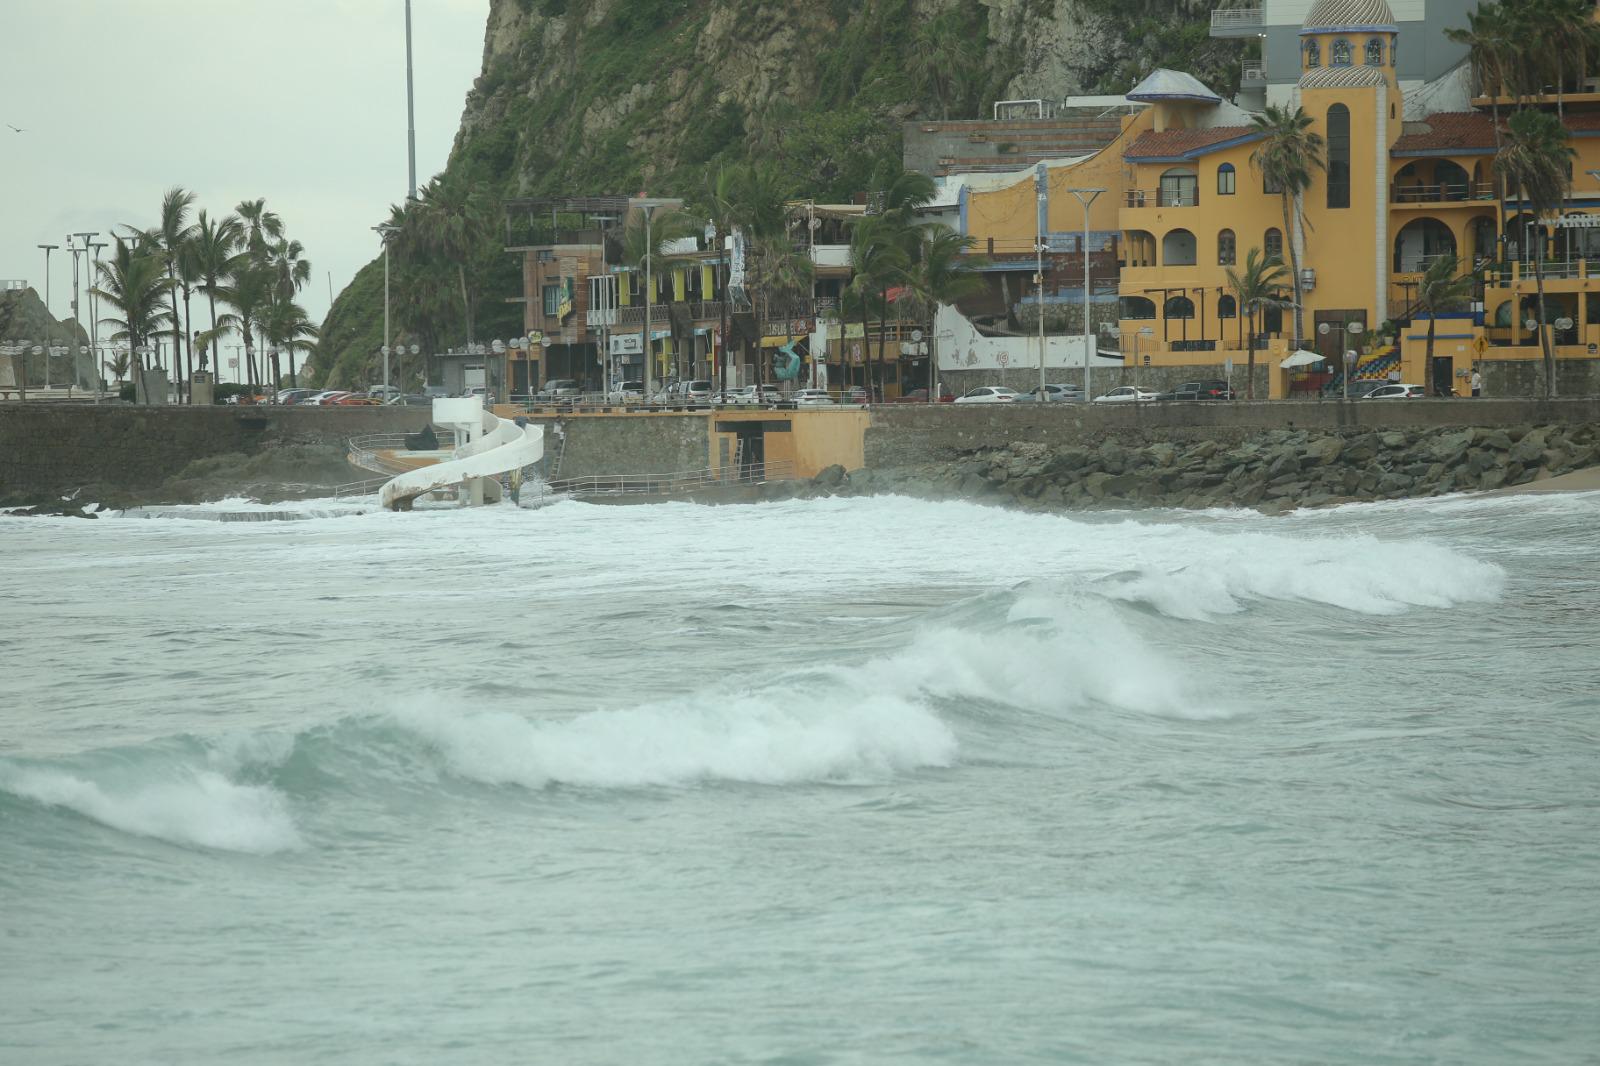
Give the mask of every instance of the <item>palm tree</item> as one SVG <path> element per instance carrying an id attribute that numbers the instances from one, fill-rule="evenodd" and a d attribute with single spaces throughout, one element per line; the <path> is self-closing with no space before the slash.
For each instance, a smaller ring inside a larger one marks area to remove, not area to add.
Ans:
<path id="1" fill-rule="evenodd" d="M 230 283 L 219 288 L 219 296 L 235 311 L 234 322 L 242 338 L 245 349 L 248 384 L 253 386 L 259 383 L 255 361 L 255 330 L 260 327 L 270 313 L 273 305 L 274 278 L 269 268 L 245 253 L 236 257 L 230 271 Z"/>
<path id="2" fill-rule="evenodd" d="M 765 237 L 757 247 L 756 261 L 760 264 L 759 276 L 765 311 L 764 318 L 770 321 L 773 297 L 777 297 L 783 318 L 786 345 L 794 342 L 793 322 L 796 315 L 791 314 L 794 301 L 812 294 L 814 267 L 808 250 L 796 245 L 786 232 Z M 769 359 L 763 358 L 757 361 L 760 384 L 766 384 Z M 802 317 L 809 317 L 812 309 L 808 305 Z"/>
<path id="3" fill-rule="evenodd" d="M 264 251 L 270 241 L 282 237 L 283 227 L 281 219 L 277 214 L 266 209 L 264 199 L 259 199 L 242 202 L 234 209 L 243 226 L 244 245 L 247 249 L 258 254 Z"/>
<path id="4" fill-rule="evenodd" d="M 314 341 L 318 334 L 318 329 L 307 317 L 305 310 L 289 299 L 278 299 L 273 301 L 262 325 L 263 334 L 275 352 L 280 351 L 289 358 L 289 387 L 296 387 L 296 376 L 294 366 L 294 355 L 296 351 L 309 352 L 315 349 Z M 275 361 L 274 372 L 279 371 Z"/>
<path id="5" fill-rule="evenodd" d="M 1243 272 L 1238 274 L 1231 267 L 1226 270 L 1228 286 L 1235 298 L 1239 313 L 1248 322 L 1247 351 L 1247 399 L 1253 399 L 1254 381 L 1256 324 L 1257 314 L 1269 309 L 1286 307 L 1289 302 L 1282 298 L 1284 266 L 1277 256 L 1263 257 L 1260 248 L 1251 248 L 1247 254 Z"/>
<path id="6" fill-rule="evenodd" d="M 975 241 L 942 225 L 925 230 L 919 254 L 906 279 L 907 286 L 928 325 L 929 349 L 929 402 L 936 402 L 937 350 L 932 341 L 935 335 L 935 319 L 938 307 L 943 304 L 952 304 L 981 287 L 981 280 L 975 269 L 982 261 L 968 253 Z"/>
<path id="7" fill-rule="evenodd" d="M 189 211 L 196 199 L 195 195 L 175 185 L 164 193 L 160 213 L 160 225 L 153 235 L 160 243 L 169 280 L 172 284 L 168 291 L 171 311 L 174 368 L 185 367 L 186 373 L 182 376 L 192 378 L 193 353 L 183 345 L 184 329 L 178 305 L 179 289 L 178 273 L 185 246 L 192 236 L 193 228 L 188 222 Z M 187 297 L 187 284 L 182 286 L 182 293 Z"/>
<path id="8" fill-rule="evenodd" d="M 136 236 L 131 240 L 115 237 L 115 251 L 109 259 L 98 261 L 96 267 L 98 278 L 92 293 L 122 316 L 101 318 L 100 325 L 114 327 L 109 339 L 113 341 L 125 341 L 132 355 L 132 368 L 137 383 L 142 381 L 142 363 L 138 350 L 160 330 L 170 317 L 164 306 L 173 282 L 165 276 L 165 257 L 161 248 Z"/>
<path id="9" fill-rule="evenodd" d="M 981 68 L 981 55 L 976 41 L 947 13 L 924 23 L 912 35 L 910 47 L 905 55 L 905 66 L 918 91 L 924 98 L 931 97 L 939 106 L 941 119 L 949 119 L 951 104 L 965 99 L 973 77 Z"/>
<path id="10" fill-rule="evenodd" d="M 903 232 L 892 219 L 868 215 L 856 221 L 851 239 L 850 250 L 852 277 L 844 292 L 861 315 L 863 328 L 862 384 L 870 390 L 870 332 L 869 311 L 876 305 L 880 315 L 880 332 L 886 331 L 887 307 L 886 294 L 889 287 L 904 280 L 909 265 L 904 246 Z M 880 364 L 884 354 L 880 348 Z"/>
<path id="11" fill-rule="evenodd" d="M 1304 337 L 1304 295 L 1296 236 L 1304 222 L 1300 198 L 1312 182 L 1314 170 L 1325 169 L 1323 138 L 1311 130 L 1314 121 L 1297 105 L 1292 112 L 1286 106 L 1269 105 L 1262 114 L 1252 116 L 1252 126 L 1264 139 L 1251 155 L 1252 164 L 1261 173 L 1266 187 L 1278 191 L 1281 197 L 1285 236 L 1294 293 L 1293 313 L 1295 345 L 1299 347 Z"/>
<path id="12" fill-rule="evenodd" d="M 216 298 L 223 281 L 230 276 L 236 251 L 244 236 L 244 226 L 238 216 L 229 214 L 219 222 L 213 222 L 203 208 L 198 213 L 193 235 L 187 246 L 188 270 L 198 282 L 198 289 L 207 296 L 210 305 L 211 331 L 214 336 L 219 326 L 216 304 Z M 203 370 L 207 365 L 207 359 L 202 351 L 199 365 Z"/>
<path id="13" fill-rule="evenodd" d="M 1555 116 L 1545 112 L 1523 110 L 1511 115 L 1507 139 L 1493 161 L 1495 169 L 1509 190 L 1517 192 L 1534 218 L 1539 219 L 1557 213 L 1561 208 L 1570 189 L 1570 166 L 1576 154 L 1568 143 L 1564 126 Z M 1543 270 L 1544 250 L 1540 247 L 1530 248 L 1534 267 L 1539 307 L 1539 331 L 1544 360 L 1547 397 L 1556 397 L 1555 359 L 1547 323 Z"/>
<path id="14" fill-rule="evenodd" d="M 707 217 L 714 236 L 714 249 L 719 256 L 725 254 L 729 237 L 737 227 L 741 213 L 740 204 L 748 177 L 748 168 L 742 164 L 721 165 L 714 171 L 708 171 L 703 185 L 696 198 L 695 208 Z M 731 267 L 729 262 L 718 274 L 718 294 L 720 307 L 719 340 L 721 358 L 720 362 L 714 349 L 712 362 L 714 383 L 721 381 L 722 397 L 725 401 L 726 363 L 730 347 L 731 313 L 729 298 Z"/>
<path id="15" fill-rule="evenodd" d="M 1434 367 L 1434 344 L 1436 323 L 1439 312 L 1456 309 L 1471 298 L 1478 280 L 1470 273 L 1457 276 L 1458 260 L 1454 254 L 1444 254 L 1431 263 L 1420 280 L 1416 300 L 1419 310 L 1425 311 L 1429 317 L 1425 354 L 1426 381 L 1431 389 L 1435 380 Z"/>
<path id="16" fill-rule="evenodd" d="M 111 359 L 104 361 L 103 365 L 106 370 L 111 372 L 117 385 L 121 386 L 129 371 L 129 354 L 126 350 L 116 349 Z"/>
<path id="17" fill-rule="evenodd" d="M 1523 69 L 1515 43 L 1509 33 L 1509 23 L 1505 11 L 1496 3 L 1490 2 L 1467 14 L 1467 28 L 1452 27 L 1445 30 L 1446 39 L 1467 46 L 1472 74 L 1479 93 L 1490 96 L 1493 127 L 1497 153 L 1500 145 L 1499 97 L 1506 92 L 1514 76 L 1519 76 Z"/>
<path id="18" fill-rule="evenodd" d="M 411 258 L 431 258 L 454 264 L 460 291 L 468 345 L 474 342 L 474 300 L 469 282 L 477 280 L 477 261 L 491 234 L 491 206 L 483 193 L 465 179 L 442 174 L 424 186 L 415 202 L 402 215 L 404 225 L 397 237 L 403 254 Z"/>

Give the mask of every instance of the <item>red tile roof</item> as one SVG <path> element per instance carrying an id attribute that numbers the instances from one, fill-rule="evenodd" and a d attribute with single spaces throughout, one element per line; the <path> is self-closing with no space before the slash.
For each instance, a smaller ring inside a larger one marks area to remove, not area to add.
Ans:
<path id="1" fill-rule="evenodd" d="M 1252 126 L 1231 126 L 1202 129 L 1171 129 L 1159 131 L 1146 130 L 1124 151 L 1124 158 L 1129 160 L 1150 159 L 1163 159 L 1198 155 L 1223 143 L 1251 136 L 1255 132 Z"/>
<path id="2" fill-rule="evenodd" d="M 1393 155 L 1455 151 L 1474 153 L 1494 151 L 1495 141 L 1491 114 L 1482 112 L 1434 113 L 1420 122 L 1406 122 L 1403 133 L 1392 148 Z M 1566 115 L 1565 125 L 1571 133 L 1600 133 L 1600 113 L 1578 112 Z"/>

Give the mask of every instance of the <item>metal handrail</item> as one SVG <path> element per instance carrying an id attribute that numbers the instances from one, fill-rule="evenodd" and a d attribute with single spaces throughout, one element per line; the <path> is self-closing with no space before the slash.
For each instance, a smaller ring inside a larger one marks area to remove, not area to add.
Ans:
<path id="1" fill-rule="evenodd" d="M 543 491 L 580 498 L 586 496 L 631 494 L 658 495 L 678 493 L 701 488 L 756 484 L 776 480 L 793 480 L 795 476 L 793 462 L 785 460 L 766 463 L 750 464 L 721 471 L 711 468 L 689 471 L 655 474 L 589 475 L 555 480 L 543 486 Z"/>
<path id="2" fill-rule="evenodd" d="M 1489 200 L 1494 199 L 1495 189 L 1493 183 L 1451 182 L 1442 184 L 1391 186 L 1391 203 L 1412 204 L 1444 202 L 1465 202 Z"/>
<path id="3" fill-rule="evenodd" d="M 1260 5 L 1220 9 L 1211 11 L 1211 26 L 1213 30 L 1224 29 L 1242 29 L 1261 26 L 1263 22 L 1263 12 Z"/>
<path id="4" fill-rule="evenodd" d="M 405 450 L 405 438 L 415 434 L 389 433 L 368 435 L 347 439 L 347 461 L 358 468 L 386 474 L 402 473 L 412 468 L 404 464 L 397 463 L 382 456 L 380 452 Z M 454 430 L 435 430 L 439 443 L 439 451 L 452 450 L 456 446 Z"/>

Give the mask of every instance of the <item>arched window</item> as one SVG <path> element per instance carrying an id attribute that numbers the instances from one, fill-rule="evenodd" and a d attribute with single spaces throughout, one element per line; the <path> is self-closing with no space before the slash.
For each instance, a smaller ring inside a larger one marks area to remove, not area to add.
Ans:
<path id="1" fill-rule="evenodd" d="M 1237 305 L 1235 297 L 1231 295 L 1219 296 L 1216 307 L 1218 319 L 1231 319 L 1237 317 Z"/>
<path id="2" fill-rule="evenodd" d="M 1330 65 L 1336 67 L 1352 65 L 1352 51 L 1350 41 L 1341 38 L 1334 41 L 1330 48 Z"/>
<path id="3" fill-rule="evenodd" d="M 1217 260 L 1218 264 L 1226 266 L 1236 264 L 1236 241 L 1234 232 L 1230 229 L 1224 229 L 1219 232 L 1217 243 L 1218 247 Z"/>
<path id="4" fill-rule="evenodd" d="M 1439 255 L 1456 255 L 1457 249 L 1453 232 L 1447 224 L 1430 217 L 1415 218 L 1401 228 L 1394 240 L 1394 257 L 1393 270 L 1397 273 L 1422 273 Z"/>
<path id="5" fill-rule="evenodd" d="M 1180 266 L 1195 265 L 1197 261 L 1197 244 L 1193 233 L 1185 229 L 1175 229 L 1165 234 L 1162 240 L 1162 266 Z"/>
<path id="6" fill-rule="evenodd" d="M 1236 190 L 1236 172 L 1234 166 L 1228 163 L 1223 163 L 1218 167 L 1217 176 L 1217 191 L 1219 195 L 1234 195 Z"/>
<path id="7" fill-rule="evenodd" d="M 1284 248 L 1282 232 L 1276 228 L 1269 228 L 1264 234 L 1264 253 L 1267 258 L 1282 260 Z"/>
<path id="8" fill-rule="evenodd" d="M 1326 195 L 1328 208 L 1348 208 L 1350 204 L 1350 113 L 1344 104 L 1333 104 L 1327 112 L 1326 168 L 1327 172 Z"/>
<path id="9" fill-rule="evenodd" d="M 1125 266 L 1132 268 L 1156 266 L 1156 242 L 1154 236 L 1147 231 L 1133 230 L 1127 232 L 1124 244 Z"/>
<path id="10" fill-rule="evenodd" d="M 1195 306 L 1192 300 L 1186 296 L 1180 295 L 1168 297 L 1164 306 L 1164 318 L 1174 320 L 1194 318 Z"/>
<path id="11" fill-rule="evenodd" d="M 1398 41 L 1390 43 L 1389 53 L 1390 63 L 1391 67 L 1397 67 L 1398 63 L 1397 55 L 1398 49 Z"/>
<path id="12" fill-rule="evenodd" d="M 1320 66 L 1320 49 L 1315 39 L 1307 42 L 1305 54 L 1306 56 L 1306 67 L 1313 68 Z"/>
<path id="13" fill-rule="evenodd" d="M 1148 298 L 1140 296 L 1121 296 L 1119 315 L 1122 320 L 1153 320 L 1156 316 L 1154 302 Z"/>
<path id="14" fill-rule="evenodd" d="M 1379 38 L 1369 38 L 1365 47 L 1365 63 L 1369 66 L 1383 66 L 1383 41 Z"/>
<path id="15" fill-rule="evenodd" d="M 1183 167 L 1175 167 L 1164 172 L 1159 179 L 1158 205 L 1164 207 L 1196 206 L 1198 200 L 1198 180 L 1197 173 L 1193 168 Z"/>

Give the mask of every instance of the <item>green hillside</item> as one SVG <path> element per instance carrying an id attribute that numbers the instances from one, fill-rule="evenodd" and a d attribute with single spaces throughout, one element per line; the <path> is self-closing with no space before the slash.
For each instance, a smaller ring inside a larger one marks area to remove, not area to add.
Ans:
<path id="1" fill-rule="evenodd" d="M 445 176 L 466 181 L 494 204 L 504 197 L 552 194 L 688 194 L 700 186 L 707 169 L 725 161 L 759 159 L 775 164 L 795 195 L 845 201 L 863 189 L 880 161 L 900 158 L 900 122 L 916 117 L 976 117 L 998 98 L 1122 92 L 1156 65 L 1188 69 L 1225 92 L 1237 85 L 1241 45 L 1208 38 L 1208 9 L 1185 0 L 790 0 L 490 0 L 484 68 L 468 96 Z M 371 380 L 380 359 L 382 260 L 363 269 L 333 304 L 312 369 L 320 382 L 335 386 Z M 520 331 L 520 310 L 503 299 L 517 294 L 518 272 L 511 258 L 486 245 L 476 338 L 504 337 Z M 459 303 L 448 309 L 436 299 L 438 313 L 412 334 L 465 338 Z M 412 328 L 402 299 L 397 302 L 397 329 Z"/>

